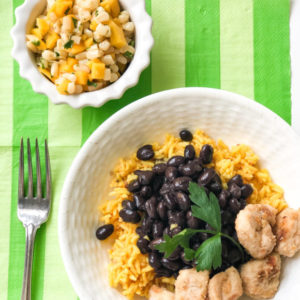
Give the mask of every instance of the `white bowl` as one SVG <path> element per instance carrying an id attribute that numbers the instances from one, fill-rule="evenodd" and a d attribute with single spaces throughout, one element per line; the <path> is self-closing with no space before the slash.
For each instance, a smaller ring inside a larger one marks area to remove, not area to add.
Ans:
<path id="1" fill-rule="evenodd" d="M 136 51 L 133 59 L 124 74 L 114 83 L 103 89 L 91 92 L 87 92 L 76 95 L 62 95 L 56 89 L 55 85 L 48 80 L 38 71 L 33 55 L 26 47 L 26 35 L 34 25 L 35 18 L 42 13 L 46 6 L 46 0 L 25 0 L 25 2 L 15 10 L 16 20 L 16 25 L 11 29 L 11 34 L 14 43 L 12 53 L 13 58 L 20 64 L 20 75 L 31 83 L 32 87 L 35 92 L 46 94 L 51 101 L 55 104 L 67 104 L 76 109 L 88 106 L 98 107 L 102 105 L 110 99 L 119 99 L 127 89 L 137 84 L 141 73 L 150 63 L 150 52 L 153 46 L 154 41 L 151 32 L 152 24 L 152 20 L 145 10 L 145 0 L 120 0 L 120 3 L 123 8 L 129 11 L 130 16 L 135 25 L 135 33 Z"/>
<path id="2" fill-rule="evenodd" d="M 146 97 L 127 106 L 115 114 L 102 124 L 89 138 L 74 160 L 64 184 L 59 211 L 59 237 L 62 256 L 69 277 L 74 288 L 81 300 L 101 299 L 105 300 L 116 299 L 126 299 L 116 290 L 109 287 L 107 270 L 108 260 L 107 250 L 109 246 L 106 242 L 100 242 L 95 237 L 95 231 L 99 224 L 98 206 L 106 200 L 108 195 L 110 178 L 109 174 L 119 158 L 128 156 L 144 143 L 150 143 L 156 141 L 163 141 L 166 133 L 177 135 L 181 129 L 187 128 L 193 131 L 198 128 L 203 130 L 215 139 L 221 138 L 228 145 L 243 143 L 250 145 L 259 156 L 261 165 L 269 170 L 274 181 L 285 189 L 285 197 L 291 207 L 299 207 L 300 159 L 300 140 L 291 127 L 275 114 L 261 105 L 242 96 L 224 91 L 204 88 L 184 88 L 162 92 Z M 284 265 L 280 288 L 274 299 L 298 299 L 300 292 L 299 280 L 300 270 L 300 260 L 298 254 L 297 258 L 287 259 Z"/>

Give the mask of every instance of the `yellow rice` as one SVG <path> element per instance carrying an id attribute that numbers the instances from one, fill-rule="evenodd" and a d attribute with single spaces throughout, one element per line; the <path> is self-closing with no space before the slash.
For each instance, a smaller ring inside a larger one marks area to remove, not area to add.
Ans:
<path id="1" fill-rule="evenodd" d="M 105 202 L 100 208 L 102 215 L 101 220 L 105 223 L 110 223 L 114 225 L 115 229 L 113 237 L 115 242 L 109 252 L 110 262 L 108 270 L 110 286 L 120 288 L 122 293 L 129 299 L 133 298 L 135 294 L 147 297 L 149 289 L 154 282 L 160 284 L 169 285 L 171 288 L 175 280 L 171 278 L 165 278 L 155 279 L 154 269 L 148 264 L 147 255 L 142 255 L 136 245 L 138 237 L 135 230 L 138 225 L 122 222 L 117 212 L 121 209 L 121 202 L 126 199 L 132 199 L 132 196 L 126 188 L 126 184 L 137 177 L 133 173 L 136 169 L 151 170 L 155 162 L 149 161 L 141 161 L 136 158 L 135 152 L 130 158 L 123 158 L 119 160 L 113 172 L 113 179 L 111 184 L 112 190 L 110 195 L 114 198 Z M 252 185 L 254 191 L 247 203 L 262 203 L 271 205 L 280 211 L 285 208 L 287 204 L 284 199 L 282 188 L 275 184 L 272 180 L 267 169 L 259 169 L 258 158 L 249 146 L 241 144 L 228 148 L 220 139 L 217 143 L 203 132 L 197 129 L 191 144 L 195 147 L 197 156 L 203 144 L 209 144 L 213 146 L 214 150 L 214 156 L 213 161 L 210 165 L 219 173 L 225 187 L 228 180 L 236 174 L 240 174 L 243 178 L 244 182 Z M 185 146 L 189 143 L 171 135 L 167 135 L 164 144 L 153 143 L 153 147 L 156 161 L 165 161 L 172 156 L 177 155 L 183 155 Z"/>

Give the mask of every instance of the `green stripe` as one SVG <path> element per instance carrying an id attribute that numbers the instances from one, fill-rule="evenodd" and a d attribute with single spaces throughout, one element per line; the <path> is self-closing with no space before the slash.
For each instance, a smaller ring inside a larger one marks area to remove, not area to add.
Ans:
<path id="1" fill-rule="evenodd" d="M 185 0 L 152 0 L 153 32 L 152 30 L 155 42 L 152 52 L 152 92 L 157 92 L 163 90 L 180 87 L 184 87 L 185 83 L 185 47 L 184 43 L 185 37 L 185 17 L 184 13 L 185 5 Z"/>
<path id="2" fill-rule="evenodd" d="M 19 73 L 19 68 L 16 62 L 14 62 L 13 77 L 14 90 L 13 99 L 13 156 L 12 183 L 10 223 L 9 256 L 8 279 L 8 299 L 11 300 L 19 299 L 21 294 L 24 264 L 25 246 L 25 231 L 21 223 L 17 217 L 17 201 L 18 179 L 19 146 L 21 136 L 26 138 L 30 137 L 33 143 L 35 137 L 38 137 L 41 142 L 47 137 L 47 121 L 48 105 L 46 97 L 39 94 L 34 93 L 29 83 L 25 80 L 20 78 Z M 32 299 L 43 300 L 44 266 L 44 262 L 46 234 L 46 226 L 44 223 L 38 231 L 36 237 L 34 253 L 32 281 Z M 14 9 L 23 2 L 20 0 L 13 0 Z M 43 146 L 40 151 L 43 152 Z"/>
<path id="3" fill-rule="evenodd" d="M 185 31 L 185 50 L 187 54 L 185 63 L 186 69 L 185 68 L 186 86 L 202 86 L 207 87 L 220 88 L 220 29 L 219 0 L 186 0 L 185 15 L 186 22 Z"/>
<path id="4" fill-rule="evenodd" d="M 45 265 L 44 288 L 44 300 L 63 299 L 76 299 L 76 295 L 71 285 L 66 273 L 60 253 L 58 237 L 58 211 L 62 187 L 69 168 L 73 160 L 79 149 L 79 147 L 50 147 L 51 159 L 51 164 L 52 178 L 56 181 L 52 182 L 55 184 L 55 193 L 52 200 L 52 209 L 50 217 L 47 223 L 47 238 L 46 242 Z M 55 127 L 49 127 L 49 134 Z M 70 132 L 71 135 L 76 136 L 75 132 Z M 77 137 L 81 135 L 77 133 Z M 69 110 L 65 111 L 69 113 Z"/>
<path id="5" fill-rule="evenodd" d="M 0 299 L 7 299 L 8 277 L 9 246 L 10 224 L 10 209 L 12 170 L 12 98 L 13 92 L 12 88 L 13 76 L 13 61 L 10 54 L 12 45 L 12 41 L 8 36 L 9 29 L 11 28 L 13 22 L 12 11 L 12 2 L 0 1 L 0 18 L 2 22 L 0 33 L 0 63 L 1 67 L 0 78 L 0 158 L 0 218 L 1 222 L 0 241 Z"/>
<path id="6" fill-rule="evenodd" d="M 255 89 L 255 99 L 281 116 L 285 120 L 290 123 L 291 118 L 290 68 L 289 43 L 289 26 L 290 4 L 289 0 L 276 1 L 276 3 L 272 0 L 254 0 L 254 67 Z"/>
<path id="7" fill-rule="evenodd" d="M 99 108 L 93 108 L 89 107 L 83 109 L 82 114 L 82 142 L 83 144 L 86 140 L 97 127 L 114 113 L 121 109 L 121 108 L 134 101 L 151 93 L 151 64 L 147 69 L 143 71 L 140 77 L 139 82 L 136 86 L 130 89 L 125 93 L 121 99 L 117 100 L 112 100 L 107 103 Z M 149 15 L 151 11 L 151 0 L 146 0 L 146 8 Z"/>
<path id="8" fill-rule="evenodd" d="M 221 77 L 221 88 L 227 90 L 241 94 L 254 99 L 254 68 L 253 45 L 253 0 L 228 0 L 220 2 L 220 29 Z"/>

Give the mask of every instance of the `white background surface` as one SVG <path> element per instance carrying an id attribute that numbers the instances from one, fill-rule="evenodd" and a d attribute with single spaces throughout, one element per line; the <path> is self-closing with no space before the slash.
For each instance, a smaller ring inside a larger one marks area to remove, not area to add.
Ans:
<path id="1" fill-rule="evenodd" d="M 300 96 L 300 61 L 300 0 L 291 0 L 291 12 L 290 27 L 291 33 L 290 31 L 291 42 L 290 40 L 291 46 L 291 61 L 292 81 L 292 85 L 291 89 L 292 95 L 292 126 L 300 136 L 300 100 L 299 102 Z"/>

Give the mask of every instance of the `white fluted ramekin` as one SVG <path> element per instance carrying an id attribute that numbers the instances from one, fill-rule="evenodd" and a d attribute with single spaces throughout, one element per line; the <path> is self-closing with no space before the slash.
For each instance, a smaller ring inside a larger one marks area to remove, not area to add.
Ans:
<path id="1" fill-rule="evenodd" d="M 91 92 L 86 92 L 76 95 L 62 95 L 56 90 L 56 86 L 42 75 L 38 70 L 33 55 L 26 47 L 26 35 L 33 26 L 36 18 L 42 13 L 46 6 L 46 0 L 26 0 L 23 4 L 17 8 L 15 12 L 16 18 L 16 23 L 10 32 L 13 39 L 12 57 L 20 64 L 20 75 L 31 83 L 33 90 L 36 92 L 45 94 L 55 104 L 67 104 L 76 109 L 88 106 L 99 107 L 111 99 L 119 99 L 127 89 L 137 84 L 141 73 L 150 63 L 150 52 L 153 46 L 154 42 L 151 32 L 152 24 L 152 20 L 145 10 L 145 0 L 119 0 L 122 8 L 128 10 L 131 18 L 135 25 L 135 43 L 136 51 L 133 59 L 125 72 L 117 81 L 102 89 Z"/>

